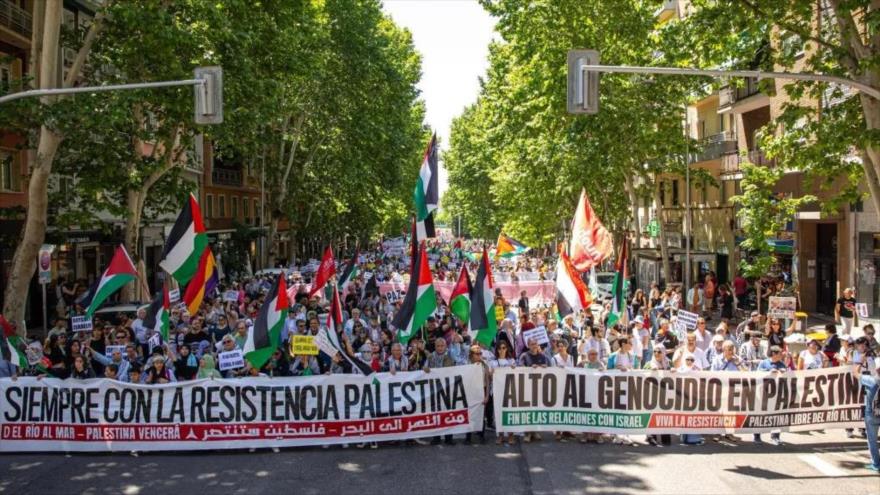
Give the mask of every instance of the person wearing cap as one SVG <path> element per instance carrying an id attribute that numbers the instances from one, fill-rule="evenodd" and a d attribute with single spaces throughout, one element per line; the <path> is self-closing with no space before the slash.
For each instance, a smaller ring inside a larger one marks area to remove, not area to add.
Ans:
<path id="1" fill-rule="evenodd" d="M 743 362 L 747 365 L 749 369 L 753 371 L 757 369 L 759 365 L 769 354 L 764 348 L 761 337 L 761 333 L 756 330 L 745 332 L 744 337 L 749 340 L 740 345 L 739 355 Z"/>
<path id="2" fill-rule="evenodd" d="M 767 350 L 768 357 L 762 360 L 757 367 L 755 371 L 775 373 L 783 373 L 789 370 L 783 361 L 783 350 L 778 346 L 772 346 Z M 779 431 L 771 432 L 771 443 L 778 446 L 782 444 Z M 757 433 L 752 435 L 754 443 L 762 443 L 761 434 Z"/>
<path id="3" fill-rule="evenodd" d="M 880 445 L 878 445 L 878 430 L 880 430 L 880 413 L 877 409 L 878 395 L 880 391 L 880 377 L 878 373 L 880 369 L 877 365 L 877 360 L 872 361 L 873 366 L 869 366 L 868 361 L 852 367 L 852 373 L 859 381 L 865 390 L 864 416 L 865 424 L 865 430 L 871 462 L 863 467 L 869 470 L 880 473 Z"/>
<path id="4" fill-rule="evenodd" d="M 828 359 L 824 354 L 820 352 L 820 345 L 818 340 L 814 339 L 810 339 L 807 343 L 807 349 L 800 352 L 798 362 L 798 370 L 803 370 L 820 369 L 826 367 Z"/>

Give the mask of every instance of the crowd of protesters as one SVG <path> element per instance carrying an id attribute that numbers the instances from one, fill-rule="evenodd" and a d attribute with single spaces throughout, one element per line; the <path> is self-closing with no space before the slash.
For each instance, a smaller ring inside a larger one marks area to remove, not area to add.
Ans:
<path id="1" fill-rule="evenodd" d="M 363 361 L 375 372 L 415 371 L 473 363 L 483 366 L 487 396 L 492 372 L 499 367 L 576 367 L 597 370 L 642 370 L 694 373 L 705 371 L 737 371 L 778 372 L 850 365 L 876 371 L 878 346 L 873 326 L 864 325 L 863 336 L 839 335 L 836 324 L 827 324 L 825 341 L 809 340 L 801 352 L 793 352 L 787 338 L 794 332 L 794 321 L 767 317 L 756 310 L 738 323 L 724 307 L 732 304 L 734 290 L 722 284 L 709 295 L 703 282 L 683 294 L 679 288 L 660 289 L 655 283 L 647 293 L 636 289 L 628 298 L 626 314 L 614 315 L 608 302 L 558 320 L 553 304 L 535 303 L 524 294 L 517 300 L 507 300 L 498 290 L 495 301 L 498 332 L 491 347 L 475 343 L 465 326 L 438 295 L 438 310 L 405 345 L 399 342 L 391 321 L 402 303 L 370 287 L 363 275 L 352 282 L 342 294 L 344 325 L 339 336 L 349 357 Z M 31 368 L 18 370 L 6 363 L 0 375 L 33 375 L 80 379 L 103 377 L 129 383 L 154 384 L 209 378 L 300 376 L 356 373 L 348 360 L 336 355 L 291 355 L 289 341 L 296 335 L 316 335 L 327 322 L 328 302 L 319 293 L 310 298 L 305 291 L 298 292 L 292 302 L 276 351 L 259 370 L 246 361 L 242 368 L 218 370 L 218 354 L 244 347 L 251 327 L 273 281 L 273 276 L 255 276 L 226 284 L 205 300 L 195 315 L 176 305 L 170 313 L 170 341 L 158 343 L 144 323 L 147 308 L 141 307 L 134 315 L 118 314 L 109 319 L 94 318 L 92 331 L 72 332 L 66 315 L 58 317 L 43 339 L 31 339 L 26 350 Z M 360 271 L 384 279 L 406 276 L 406 257 L 387 257 L 380 252 L 362 254 Z M 461 254 L 464 248 L 435 244 L 435 271 L 454 275 L 460 263 L 477 263 Z M 556 432 L 557 441 L 634 443 L 628 436 L 591 434 L 575 436 Z M 539 256 L 525 256 L 519 261 L 503 264 L 511 269 L 547 270 L 551 262 Z M 540 441 L 541 435 L 527 433 L 521 436 L 497 435 L 497 444 Z M 687 328 L 678 320 L 677 311 L 691 308 L 700 314 L 694 329 Z M 547 344 L 534 339 L 524 341 L 524 331 L 541 327 L 547 331 Z M 669 435 L 648 436 L 647 442 L 658 447 L 671 442 Z M 682 435 L 682 444 L 699 445 L 705 441 L 700 435 Z M 739 442 L 737 436 L 713 436 L 717 442 Z M 491 407 L 486 408 L 486 428 L 492 427 Z M 770 442 L 781 444 L 780 433 L 771 433 Z M 292 277 L 304 277 L 299 266 L 288 274 Z M 451 435 L 434 441 L 453 443 Z M 847 430 L 848 437 L 866 432 Z M 73 302 L 72 313 L 82 312 Z"/>

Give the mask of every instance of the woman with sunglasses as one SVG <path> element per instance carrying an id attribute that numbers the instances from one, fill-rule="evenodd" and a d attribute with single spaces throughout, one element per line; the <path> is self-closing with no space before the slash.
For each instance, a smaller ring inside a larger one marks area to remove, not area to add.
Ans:
<path id="1" fill-rule="evenodd" d="M 791 325 L 783 332 L 782 323 L 778 318 L 770 317 L 767 321 L 765 329 L 765 335 L 767 339 L 767 347 L 777 346 L 786 351 L 787 347 L 784 339 L 794 331 L 794 319 Z"/>
<path id="2" fill-rule="evenodd" d="M 516 360 L 513 356 L 510 344 L 506 339 L 495 339 L 497 340 L 494 358 L 488 361 L 490 373 L 494 373 L 495 370 L 502 367 L 510 367 L 512 368 L 516 366 Z M 496 436 L 496 444 L 501 446 L 504 442 L 504 434 L 498 433 Z M 515 438 L 513 433 L 507 433 L 507 443 L 512 446 L 515 442 Z M 492 399 L 490 398 L 488 403 L 492 404 Z M 490 386 L 489 393 L 492 391 Z"/>

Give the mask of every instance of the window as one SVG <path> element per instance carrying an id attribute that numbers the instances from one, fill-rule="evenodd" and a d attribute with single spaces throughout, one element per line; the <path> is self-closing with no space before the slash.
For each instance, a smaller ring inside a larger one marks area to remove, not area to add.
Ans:
<path id="1" fill-rule="evenodd" d="M 234 220 L 238 218 L 238 213 L 239 199 L 236 195 L 231 198 L 231 216 Z"/>
<path id="2" fill-rule="evenodd" d="M 14 155 L 5 151 L 0 151 L 0 190 L 12 192 L 20 192 L 20 171 L 17 165 Z"/>
<path id="3" fill-rule="evenodd" d="M 259 206 L 259 202 L 257 199 L 253 199 L 253 208 L 254 224 L 256 225 L 261 214 Z"/>
<path id="4" fill-rule="evenodd" d="M 214 215 L 213 210 L 213 205 L 214 199 L 213 195 L 207 193 L 206 200 L 205 217 L 208 218 L 213 218 Z"/>
<path id="5" fill-rule="evenodd" d="M 241 207 L 242 205 L 242 215 L 244 219 L 245 223 L 249 222 L 250 217 L 249 212 L 249 206 L 250 202 L 249 202 L 248 198 L 242 198 Z"/>
<path id="6" fill-rule="evenodd" d="M 671 182 L 672 188 L 672 206 L 679 206 L 679 181 L 676 179 Z"/>
<path id="7" fill-rule="evenodd" d="M 660 205 L 658 206 L 662 207 L 666 206 L 666 187 L 667 183 L 665 182 L 666 181 L 662 182 L 659 189 L 660 197 Z"/>
<path id="8" fill-rule="evenodd" d="M 0 66 L 0 93 L 4 94 L 9 92 L 11 85 L 12 75 L 12 71 L 11 66 L 7 63 L 2 63 Z"/>
<path id="9" fill-rule="evenodd" d="M 226 196 L 224 195 L 218 195 L 219 200 L 218 207 L 218 217 L 221 218 L 226 218 Z"/>

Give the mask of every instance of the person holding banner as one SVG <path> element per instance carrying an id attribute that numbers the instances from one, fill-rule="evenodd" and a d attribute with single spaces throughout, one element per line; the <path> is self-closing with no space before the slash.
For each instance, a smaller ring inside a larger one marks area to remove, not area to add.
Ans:
<path id="1" fill-rule="evenodd" d="M 485 429 L 488 422 L 493 415 L 493 404 L 490 398 L 490 391 L 492 387 L 492 374 L 489 366 L 482 357 L 483 351 L 479 345 L 472 345 L 469 349 L 469 363 L 479 365 L 483 379 L 484 397 L 483 401 L 484 407 L 484 416 L 481 425 L 481 429 L 477 433 L 480 439 L 480 444 L 485 443 Z M 472 444 L 472 433 L 468 432 L 465 437 L 465 444 Z"/>
<path id="2" fill-rule="evenodd" d="M 193 380 L 196 376 L 199 370 L 199 364 L 197 358 L 192 353 L 189 344 L 183 344 L 178 349 L 178 353 L 177 358 L 174 362 L 174 372 L 179 381 L 184 381 Z"/>
<path id="3" fill-rule="evenodd" d="M 756 370 L 761 372 L 782 373 L 788 371 L 783 359 L 783 350 L 777 346 L 773 346 L 768 349 L 769 357 L 764 359 L 757 365 Z M 782 444 L 781 439 L 780 432 L 776 431 L 770 433 L 771 443 L 778 446 Z M 752 435 L 754 443 L 762 443 L 761 434 L 757 433 Z"/>
<path id="4" fill-rule="evenodd" d="M 860 383 L 865 390 L 864 417 L 866 435 L 871 462 L 865 465 L 866 469 L 876 472 L 880 472 L 880 445 L 878 445 L 878 430 L 880 430 L 880 375 L 879 361 L 874 360 L 873 366 L 869 366 L 867 361 L 852 367 L 852 374 L 858 378 Z"/>
<path id="5" fill-rule="evenodd" d="M 154 355 L 151 359 L 144 380 L 144 384 L 164 384 L 177 381 L 171 369 L 166 366 L 166 360 L 161 348 L 156 348 Z"/>
<path id="6" fill-rule="evenodd" d="M 73 356 L 72 366 L 70 376 L 71 379 L 88 379 L 95 378 L 95 374 L 89 363 L 87 361 L 85 356 L 81 354 L 77 354 Z"/>
<path id="7" fill-rule="evenodd" d="M 826 355 L 820 352 L 820 345 L 817 339 L 810 339 L 807 344 L 807 348 L 800 353 L 797 365 L 797 370 L 814 369 L 818 369 L 827 367 L 828 359 Z"/>

